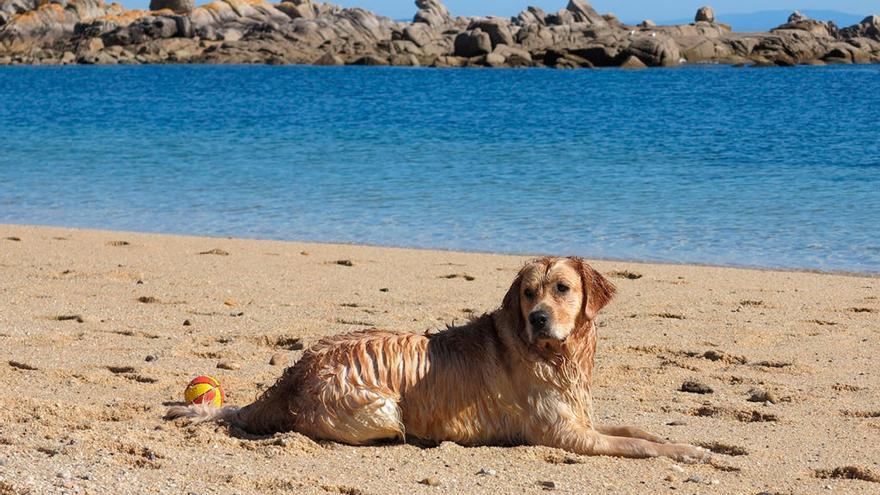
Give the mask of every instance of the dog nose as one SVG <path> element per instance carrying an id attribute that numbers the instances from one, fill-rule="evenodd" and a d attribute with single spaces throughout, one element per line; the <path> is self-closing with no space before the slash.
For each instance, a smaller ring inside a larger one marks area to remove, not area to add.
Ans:
<path id="1" fill-rule="evenodd" d="M 532 325 L 535 330 L 544 330 L 546 327 L 549 320 L 549 315 L 546 311 L 542 310 L 538 310 L 533 312 L 529 314 L 529 321 Z"/>

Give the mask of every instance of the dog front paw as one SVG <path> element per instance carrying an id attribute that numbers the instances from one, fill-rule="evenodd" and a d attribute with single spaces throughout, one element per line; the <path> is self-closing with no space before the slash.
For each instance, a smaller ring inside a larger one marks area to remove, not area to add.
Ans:
<path id="1" fill-rule="evenodd" d="M 712 458 L 712 452 L 704 448 L 687 444 L 663 444 L 662 455 L 669 457 L 679 462 L 686 463 L 694 463 L 707 462 Z"/>

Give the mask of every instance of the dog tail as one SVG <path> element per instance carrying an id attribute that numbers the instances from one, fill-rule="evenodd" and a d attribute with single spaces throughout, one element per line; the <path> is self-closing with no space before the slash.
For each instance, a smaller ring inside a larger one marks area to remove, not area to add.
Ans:
<path id="1" fill-rule="evenodd" d="M 203 404 L 184 406 L 171 406 L 166 412 L 165 419 L 190 418 L 191 425 L 206 422 L 223 422 L 253 434 L 267 434 L 295 429 L 295 417 L 290 411 L 289 404 L 284 396 L 272 393 L 267 393 L 252 403 L 243 407 L 233 406 L 218 407 L 210 404 Z"/>
<path id="2" fill-rule="evenodd" d="M 241 408 L 236 406 L 229 406 L 219 407 L 209 404 L 195 404 L 186 406 L 175 406 L 169 407 L 164 417 L 167 421 L 179 418 L 189 418 L 191 423 L 195 424 L 205 422 L 226 422 L 241 427 L 247 426 L 240 420 L 239 415 Z"/>

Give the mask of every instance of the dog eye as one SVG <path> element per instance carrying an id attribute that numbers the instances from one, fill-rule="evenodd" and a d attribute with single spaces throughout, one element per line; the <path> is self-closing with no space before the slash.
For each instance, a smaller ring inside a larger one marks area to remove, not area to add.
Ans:
<path id="1" fill-rule="evenodd" d="M 524 292 L 525 297 L 529 299 L 531 299 L 535 297 L 535 292 L 531 289 L 525 289 Z"/>
<path id="2" fill-rule="evenodd" d="M 562 283 L 558 283 L 556 287 L 557 291 L 560 293 L 566 293 L 569 291 L 569 287 L 566 285 Z"/>

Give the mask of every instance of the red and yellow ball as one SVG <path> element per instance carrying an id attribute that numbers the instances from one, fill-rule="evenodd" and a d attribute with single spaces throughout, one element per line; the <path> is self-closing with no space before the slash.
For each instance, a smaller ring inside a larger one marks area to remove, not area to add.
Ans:
<path id="1" fill-rule="evenodd" d="M 225 401 L 225 394 L 219 381 L 213 377 L 203 375 L 195 378 L 189 383 L 184 392 L 184 398 L 187 405 L 198 404 L 209 404 L 217 407 L 221 407 Z"/>

